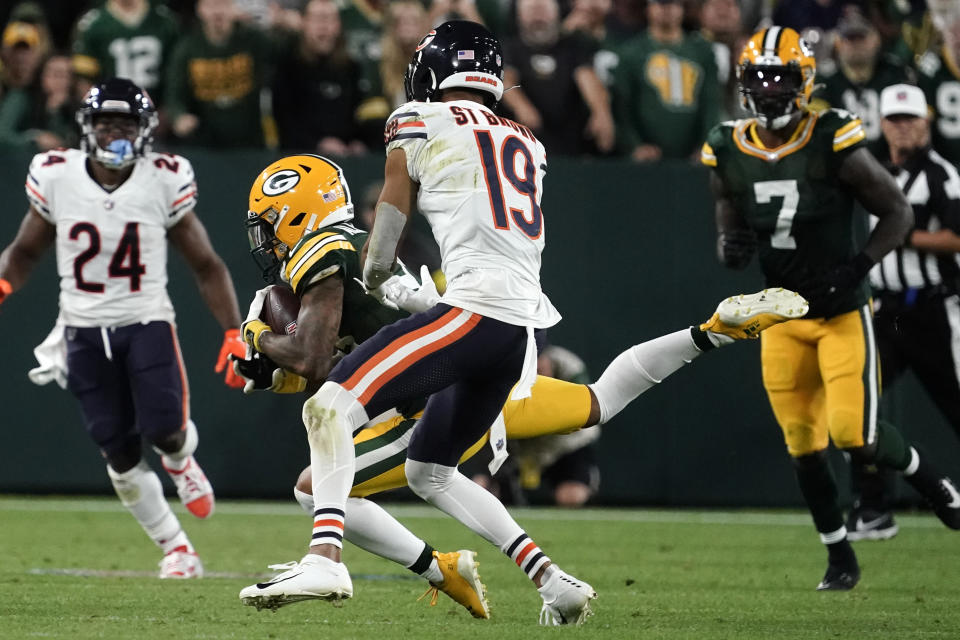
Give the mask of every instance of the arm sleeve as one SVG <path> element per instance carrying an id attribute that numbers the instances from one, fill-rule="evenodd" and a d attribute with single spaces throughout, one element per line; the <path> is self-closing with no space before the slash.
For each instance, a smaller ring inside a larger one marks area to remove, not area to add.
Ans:
<path id="1" fill-rule="evenodd" d="M 827 128 L 833 132 L 832 143 L 832 165 L 835 176 L 847 156 L 861 148 L 866 146 L 866 134 L 861 120 L 856 116 L 843 110 L 831 109 L 822 116 L 826 121 Z"/>
<path id="2" fill-rule="evenodd" d="M 401 106 L 388 118 L 385 128 L 384 138 L 387 155 L 391 151 L 399 148 L 404 150 L 406 154 L 408 175 L 416 182 L 420 182 L 419 159 L 421 152 L 426 146 L 430 131 L 421 112 L 424 103 L 413 102 Z"/>
<path id="3" fill-rule="evenodd" d="M 40 216 L 50 223 L 55 225 L 52 190 L 51 186 L 60 174 L 65 161 L 63 156 L 53 151 L 35 155 L 31 162 L 25 181 L 25 193 L 30 203 Z"/>
<path id="4" fill-rule="evenodd" d="M 167 197 L 167 208 L 166 228 L 170 228 L 177 224 L 185 215 L 194 209 L 197 203 L 198 191 L 194 171 L 190 162 L 184 157 L 172 154 L 165 154 L 157 157 L 155 161 L 161 179 L 165 182 Z"/>

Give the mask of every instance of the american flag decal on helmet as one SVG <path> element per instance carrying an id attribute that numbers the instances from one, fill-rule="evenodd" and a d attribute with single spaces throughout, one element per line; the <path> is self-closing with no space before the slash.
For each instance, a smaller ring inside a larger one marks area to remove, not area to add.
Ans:
<path id="1" fill-rule="evenodd" d="M 474 50 L 457 50 L 457 60 L 474 60 L 475 58 Z"/>

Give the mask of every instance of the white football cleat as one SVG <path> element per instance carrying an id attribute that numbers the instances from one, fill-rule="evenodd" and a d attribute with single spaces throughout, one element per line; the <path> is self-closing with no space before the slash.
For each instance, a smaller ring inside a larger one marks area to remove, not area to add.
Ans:
<path id="1" fill-rule="evenodd" d="M 540 615 L 539 624 L 547 626 L 555 626 L 568 624 L 581 625 L 592 613 L 589 604 L 590 600 L 597 598 L 595 590 L 588 584 L 579 580 L 556 567 L 554 567 L 548 578 L 538 590 L 544 602 Z"/>
<path id="2" fill-rule="evenodd" d="M 197 554 L 193 551 L 189 551 L 186 546 L 181 546 L 166 554 L 159 564 L 160 567 L 159 578 L 164 579 L 179 579 L 202 578 L 204 571 L 203 566 Z"/>
<path id="3" fill-rule="evenodd" d="M 212 486 L 193 456 L 189 456 L 184 467 L 179 470 L 171 469 L 162 458 L 161 463 L 175 484 L 178 495 L 186 508 L 195 516 L 202 519 L 208 518 L 214 512 L 214 495 Z"/>
<path id="4" fill-rule="evenodd" d="M 793 291 L 781 288 L 771 288 L 752 294 L 744 294 L 733 296 L 722 301 L 710 319 L 698 327 L 702 330 L 736 339 L 756 339 L 761 332 L 774 325 L 804 316 L 809 309 L 809 304 L 805 298 Z"/>
<path id="5" fill-rule="evenodd" d="M 269 581 L 252 585 L 241 590 L 239 596 L 243 604 L 253 606 L 260 610 L 267 608 L 275 611 L 280 607 L 302 601 L 316 599 L 338 601 L 352 597 L 353 593 L 352 581 L 345 565 L 315 554 L 307 554 L 301 561 L 277 565 L 269 565 L 271 569 L 284 570 Z"/>

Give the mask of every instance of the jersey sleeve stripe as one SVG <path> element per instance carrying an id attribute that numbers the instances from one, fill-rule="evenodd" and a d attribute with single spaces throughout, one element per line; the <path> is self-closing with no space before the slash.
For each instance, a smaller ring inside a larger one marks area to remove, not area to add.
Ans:
<path id="1" fill-rule="evenodd" d="M 413 111 L 401 113 L 395 115 L 390 121 L 401 118 L 414 117 L 418 117 L 421 115 L 417 112 Z"/>
<path id="2" fill-rule="evenodd" d="M 392 137 L 391 142 L 393 141 L 407 139 L 414 139 L 416 138 L 427 139 L 428 135 L 425 133 L 402 133 Z"/>
<path id="3" fill-rule="evenodd" d="M 711 146 L 706 142 L 702 145 L 701 152 L 701 163 L 707 166 L 713 167 L 717 167 L 717 158 Z"/>
<path id="4" fill-rule="evenodd" d="M 847 148 L 865 139 L 866 135 L 862 127 L 858 127 L 841 136 L 834 138 L 833 145 L 833 151 L 837 152 Z"/>
<path id="5" fill-rule="evenodd" d="M 343 235 L 333 232 L 327 232 L 311 238 L 305 243 L 294 251 L 288 262 L 288 274 L 292 277 L 294 273 L 301 269 L 304 262 L 325 245 L 333 242 L 346 240 Z"/>
<path id="6" fill-rule="evenodd" d="M 300 282 L 304 275 L 307 274 L 312 266 L 322 260 L 324 256 L 330 252 L 336 250 L 355 251 L 354 247 L 348 242 L 340 240 L 325 243 L 320 247 L 307 259 L 301 262 L 297 269 L 291 272 L 290 283 L 295 292 L 297 290 Z"/>
<path id="7" fill-rule="evenodd" d="M 838 138 L 849 132 L 862 124 L 862 121 L 859 119 L 854 119 L 835 131 L 834 137 Z"/>
<path id="8" fill-rule="evenodd" d="M 398 125 L 398 129 L 408 128 L 412 127 L 419 128 L 426 128 L 426 125 L 421 121 L 413 121 L 405 123 Z"/>
<path id="9" fill-rule="evenodd" d="M 195 188 L 197 183 L 193 182 L 189 182 L 178 189 L 178 193 L 190 188 Z"/>
<path id="10" fill-rule="evenodd" d="M 181 203 L 188 199 L 193 197 L 196 195 L 196 191 L 194 190 L 178 199 L 172 203 L 171 208 L 175 208 Z"/>
<path id="11" fill-rule="evenodd" d="M 25 187 L 28 191 L 31 194 L 41 202 L 47 205 L 47 200 L 27 182 L 25 182 Z"/>
<path id="12" fill-rule="evenodd" d="M 28 172 L 28 179 L 33 182 L 33 183 L 39 187 L 40 185 L 38 180 L 33 176 L 31 172 Z"/>

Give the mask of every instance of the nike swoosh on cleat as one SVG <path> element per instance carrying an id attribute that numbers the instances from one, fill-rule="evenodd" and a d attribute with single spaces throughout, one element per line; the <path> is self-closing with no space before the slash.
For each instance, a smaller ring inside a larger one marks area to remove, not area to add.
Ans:
<path id="1" fill-rule="evenodd" d="M 257 588 L 264 589 L 268 587 L 293 578 L 302 574 L 300 573 L 294 575 L 285 577 L 285 578 L 275 580 L 265 583 L 256 583 Z"/>
<path id="2" fill-rule="evenodd" d="M 955 509 L 960 508 L 960 495 L 952 484 L 947 480 L 945 479 L 940 481 L 945 490 L 951 495 L 952 500 L 945 506 L 948 508 Z"/>
<path id="3" fill-rule="evenodd" d="M 880 516 L 880 517 L 865 521 L 862 517 L 858 517 L 856 524 L 856 531 L 868 530 L 872 530 L 878 527 L 887 516 Z"/>

